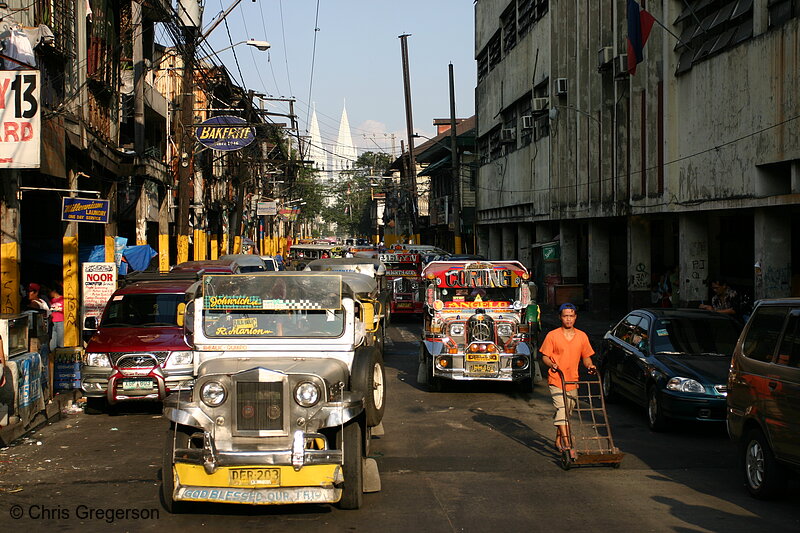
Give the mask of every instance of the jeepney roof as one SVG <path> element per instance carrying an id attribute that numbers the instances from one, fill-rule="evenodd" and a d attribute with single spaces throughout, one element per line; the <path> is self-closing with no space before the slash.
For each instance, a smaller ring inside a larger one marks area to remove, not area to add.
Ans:
<path id="1" fill-rule="evenodd" d="M 376 281 L 371 277 L 363 274 L 352 272 L 287 271 L 266 271 L 264 272 L 256 272 L 245 274 L 239 274 L 238 276 L 276 277 L 280 276 L 299 277 L 329 276 L 336 275 L 342 277 L 342 297 L 347 296 L 358 299 L 376 292 L 378 287 Z M 202 289 L 202 284 L 200 282 L 193 288 L 198 295 Z"/>

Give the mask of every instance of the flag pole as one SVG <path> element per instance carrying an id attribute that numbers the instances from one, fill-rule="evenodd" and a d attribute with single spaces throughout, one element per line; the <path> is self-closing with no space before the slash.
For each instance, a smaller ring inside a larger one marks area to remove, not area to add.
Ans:
<path id="1" fill-rule="evenodd" d="M 683 41 L 674 33 L 668 28 L 659 20 L 650 13 L 651 17 L 653 18 L 654 22 L 662 28 L 668 33 L 672 36 L 681 44 L 694 53 L 694 49 L 687 43 Z"/>

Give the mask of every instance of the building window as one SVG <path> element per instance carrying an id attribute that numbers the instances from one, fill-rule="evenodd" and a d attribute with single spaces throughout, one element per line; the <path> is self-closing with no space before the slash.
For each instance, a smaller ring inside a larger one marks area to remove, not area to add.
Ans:
<path id="1" fill-rule="evenodd" d="M 549 5 L 549 0 L 517 0 L 518 26 L 518 33 L 520 38 L 529 32 L 535 23 L 543 17 L 547 13 Z"/>
<path id="2" fill-rule="evenodd" d="M 488 54 L 488 67 L 490 72 L 500 61 L 501 59 L 501 38 L 499 30 L 490 40 L 487 46 Z"/>
<path id="3" fill-rule="evenodd" d="M 489 70 L 488 65 L 488 52 L 485 48 L 478 56 L 477 61 L 478 69 L 477 76 L 478 82 L 482 81 L 488 73 Z"/>
<path id="4" fill-rule="evenodd" d="M 503 53 L 508 54 L 513 49 L 517 42 L 516 17 L 516 7 L 513 0 L 509 6 L 500 18 L 503 37 Z"/>
<path id="5" fill-rule="evenodd" d="M 681 54 L 676 74 L 680 74 L 689 70 L 695 64 L 735 46 L 753 36 L 753 0 L 686 0 L 684 9 L 674 23 L 680 30 L 681 37 L 674 49 Z"/>
<path id="6" fill-rule="evenodd" d="M 517 110 L 514 104 L 504 111 L 502 117 L 501 142 L 504 148 L 503 152 L 506 154 L 513 152 L 517 149 L 517 135 L 518 131 L 517 126 Z"/>

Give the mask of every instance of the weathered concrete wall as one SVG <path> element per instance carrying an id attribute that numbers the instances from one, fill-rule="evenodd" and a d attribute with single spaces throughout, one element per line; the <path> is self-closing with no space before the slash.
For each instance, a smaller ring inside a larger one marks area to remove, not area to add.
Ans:
<path id="1" fill-rule="evenodd" d="M 686 213 L 679 216 L 679 230 L 681 237 L 679 247 L 680 305 L 684 306 L 688 304 L 694 305 L 703 301 L 708 303 L 708 292 L 706 281 L 709 275 L 709 260 L 707 218 L 704 214 Z"/>
<path id="2" fill-rule="evenodd" d="M 790 215 L 786 209 L 757 209 L 754 216 L 755 234 L 755 245 L 754 254 L 756 261 L 754 266 L 755 278 L 755 298 L 773 298 L 786 296 L 790 293 L 792 268 L 791 262 L 792 240 L 791 225 L 787 224 Z"/>

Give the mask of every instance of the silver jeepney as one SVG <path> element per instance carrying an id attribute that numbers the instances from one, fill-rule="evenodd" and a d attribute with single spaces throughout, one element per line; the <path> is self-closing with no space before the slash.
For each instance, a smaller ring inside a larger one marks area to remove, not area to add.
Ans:
<path id="1" fill-rule="evenodd" d="M 385 376 L 383 358 L 373 327 L 375 281 L 358 273 L 271 272 L 246 275 L 206 276 L 196 287 L 194 300 L 187 310 L 187 335 L 195 352 L 196 380 L 194 389 L 167 398 L 164 413 L 171 422 L 165 447 L 162 493 L 166 509 L 175 512 L 186 502 L 201 501 L 254 504 L 337 503 L 343 508 L 359 508 L 363 492 L 380 489 L 376 461 L 366 458 L 370 435 L 380 423 L 385 409 Z"/>

